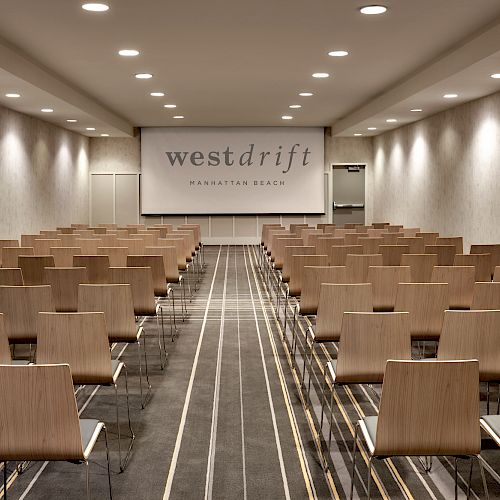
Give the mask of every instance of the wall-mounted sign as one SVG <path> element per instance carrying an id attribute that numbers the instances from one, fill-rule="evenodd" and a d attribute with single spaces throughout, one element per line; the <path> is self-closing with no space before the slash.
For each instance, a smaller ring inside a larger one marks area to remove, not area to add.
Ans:
<path id="1" fill-rule="evenodd" d="M 163 127 L 159 128 L 142 128 L 141 133 L 141 209 L 143 215 L 166 214 L 219 214 L 324 213 L 324 136 L 322 128 L 265 127 L 261 128 L 247 128 Z"/>

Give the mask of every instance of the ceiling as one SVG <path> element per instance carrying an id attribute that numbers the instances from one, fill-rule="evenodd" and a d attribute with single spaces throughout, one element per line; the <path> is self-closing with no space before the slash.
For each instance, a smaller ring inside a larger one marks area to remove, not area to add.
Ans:
<path id="1" fill-rule="evenodd" d="M 489 74 L 500 71 L 500 35 L 500 6 L 499 0 L 380 0 L 389 10 L 381 16 L 363 16 L 357 8 L 370 3 L 357 0 L 255 0 L 251 2 L 184 0 L 104 0 L 111 8 L 102 14 L 82 11 L 81 0 L 0 0 L 0 104 L 94 137 L 106 132 L 113 136 L 131 136 L 134 127 L 161 126 L 331 126 L 335 135 L 376 134 L 468 100 L 500 90 L 500 80 L 490 79 Z M 124 47 L 140 50 L 139 57 L 126 58 L 116 55 Z M 329 50 L 349 50 L 347 58 L 328 57 Z M 138 80 L 133 76 L 140 71 L 154 74 L 151 80 Z M 445 92 L 457 92 L 460 98 L 448 101 L 441 98 Z M 313 72 L 329 72 L 330 79 L 311 78 Z M 4 98 L 6 92 L 20 92 L 20 99 Z M 151 91 L 165 91 L 166 97 L 150 97 Z M 55 109 L 49 116 L 40 112 L 41 106 Z M 298 97 L 300 91 L 313 91 L 313 97 Z M 164 109 L 165 103 L 176 103 L 177 109 Z M 422 113 L 408 112 L 413 107 L 424 108 Z M 302 104 L 302 109 L 288 109 L 290 104 Z M 281 115 L 292 115 L 294 120 L 282 121 Z M 395 117 L 399 122 L 389 124 L 384 120 Z M 78 123 L 68 124 L 67 118 L 76 118 Z M 184 120 L 173 119 L 173 115 L 184 115 Z M 377 131 L 366 131 L 373 125 Z"/>

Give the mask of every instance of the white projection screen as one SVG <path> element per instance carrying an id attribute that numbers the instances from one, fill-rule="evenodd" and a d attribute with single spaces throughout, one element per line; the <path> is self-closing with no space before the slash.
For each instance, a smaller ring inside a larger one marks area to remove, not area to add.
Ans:
<path id="1" fill-rule="evenodd" d="M 255 128 L 158 127 L 141 129 L 141 211 L 143 215 L 198 214 L 324 214 L 324 128 L 267 127 Z"/>

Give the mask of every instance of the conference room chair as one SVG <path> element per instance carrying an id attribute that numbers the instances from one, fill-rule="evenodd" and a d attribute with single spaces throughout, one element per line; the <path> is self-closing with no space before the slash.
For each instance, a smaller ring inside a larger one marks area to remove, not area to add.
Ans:
<path id="1" fill-rule="evenodd" d="M 118 236 L 115 234 L 103 234 L 105 235 L 100 235 L 99 239 L 101 240 L 101 245 L 99 246 L 106 247 L 113 247 L 118 246 L 117 243 Z"/>
<path id="2" fill-rule="evenodd" d="M 194 239 L 192 234 L 190 235 L 182 234 L 173 230 L 166 239 L 159 239 L 159 245 L 172 246 L 172 240 L 177 239 L 182 242 L 182 246 L 177 246 L 180 252 L 178 256 L 179 262 L 178 267 L 181 272 L 185 273 L 185 277 L 188 287 L 189 296 L 191 302 L 193 295 L 193 290 L 196 291 L 196 286 L 193 266 L 192 265 L 193 261 L 192 250 Z"/>
<path id="3" fill-rule="evenodd" d="M 92 230 L 95 235 L 99 235 L 99 237 L 106 234 L 107 232 L 107 228 L 99 226 L 95 227 L 89 227 L 89 230 Z"/>
<path id="4" fill-rule="evenodd" d="M 345 244 L 348 245 L 357 245 L 361 243 L 358 243 L 358 242 L 360 238 L 364 238 L 368 237 L 368 233 L 349 233 L 344 236 Z"/>
<path id="5" fill-rule="evenodd" d="M 454 266 L 475 266 L 475 281 L 490 281 L 492 276 L 491 271 L 492 267 L 491 262 L 491 254 L 456 254 L 454 261 Z"/>
<path id="6" fill-rule="evenodd" d="M 355 228 L 357 233 L 362 233 L 367 234 L 367 231 L 371 226 L 364 225 L 360 224 L 361 225 L 356 225 Z"/>
<path id="7" fill-rule="evenodd" d="M 456 253 L 456 245 L 426 245 L 425 248 L 425 253 L 430 254 L 436 254 L 438 259 L 438 266 L 453 266 L 454 260 Z"/>
<path id="8" fill-rule="evenodd" d="M 500 383 L 500 366 L 498 362 L 500 355 L 500 310 L 477 310 L 473 311 L 446 311 L 438 349 L 437 360 L 475 359 L 479 361 L 479 381 L 487 383 L 487 413 L 489 413 L 490 401 L 490 383 Z"/>
<path id="9" fill-rule="evenodd" d="M 0 285 L 5 286 L 23 286 L 24 284 L 22 272 L 21 268 L 0 268 Z"/>
<path id="10" fill-rule="evenodd" d="M 4 463 L 4 491 L 7 492 L 7 462 L 42 461 L 66 461 L 76 464 L 85 464 L 86 474 L 86 498 L 90 498 L 89 459 L 101 432 L 104 431 L 106 448 L 108 487 L 109 495 L 112 499 L 111 478 L 107 431 L 104 423 L 94 419 L 79 419 L 78 412 L 69 365 L 0 366 L 0 390 L 2 394 L 2 405 L 0 405 L 0 425 L 2 429 L 0 436 L 0 461 Z"/>
<path id="11" fill-rule="evenodd" d="M 124 471 L 129 459 L 135 437 L 131 423 L 127 371 L 125 363 L 118 359 L 112 359 L 106 329 L 106 323 L 104 313 L 96 312 L 86 313 L 39 313 L 37 333 L 38 339 L 36 360 L 38 365 L 47 365 L 68 364 L 70 368 L 72 379 L 74 385 L 99 385 L 113 387 L 115 394 L 116 416 L 116 429 L 118 440 L 118 454 L 120 471 Z M 119 407 L 118 380 L 122 372 L 124 375 L 130 444 L 126 454 L 122 458 L 122 436 Z"/>
<path id="12" fill-rule="evenodd" d="M 410 312 L 412 340 L 419 341 L 423 341 L 423 354 L 425 354 L 425 342 L 428 341 L 438 342 L 441 333 L 444 316 L 444 312 L 450 308 L 450 302 L 449 285 L 446 283 L 399 283 L 397 291 L 394 312 Z"/>
<path id="13" fill-rule="evenodd" d="M 432 274 L 434 267 L 438 265 L 438 258 L 436 254 L 402 254 L 401 259 L 401 266 L 406 266 L 410 267 L 411 275 L 411 281 L 415 283 L 427 283 L 431 282 Z"/>
<path id="14" fill-rule="evenodd" d="M 308 389 L 308 398 L 309 396 L 313 366 L 312 362 L 314 355 L 315 345 L 328 342 L 339 342 L 344 312 L 373 312 L 373 299 L 372 286 L 370 283 L 356 284 L 334 284 L 322 283 L 320 287 L 320 296 L 318 306 L 315 328 L 310 327 L 306 329 L 306 333 L 303 354 L 302 386 L 305 388 L 305 383 L 306 361 L 308 359 L 309 380 Z M 309 353 L 306 352 L 309 347 Z"/>
<path id="15" fill-rule="evenodd" d="M 5 325 L 4 314 L 0 312 L 0 365 L 12 365 L 10 364 L 18 365 L 28 365 L 30 360 L 12 360 L 11 352 L 7 333 Z"/>
<path id="16" fill-rule="evenodd" d="M 58 226 L 56 228 L 59 233 L 59 235 L 66 234 L 72 234 L 74 230 L 74 228 L 68 227 L 64 227 Z"/>
<path id="17" fill-rule="evenodd" d="M 21 235 L 20 246 L 23 247 L 34 247 L 34 241 L 38 239 L 43 239 L 43 237 L 39 234 L 23 234 Z"/>
<path id="18" fill-rule="evenodd" d="M 270 230 L 269 234 L 267 246 L 267 255 L 273 263 L 275 259 L 275 247 L 277 243 L 278 238 L 287 237 L 296 237 L 296 234 L 292 233 L 288 230 Z"/>
<path id="19" fill-rule="evenodd" d="M 174 226 L 171 224 L 153 224 L 155 225 L 151 226 L 152 229 L 156 229 L 160 231 L 160 238 L 165 238 L 167 234 L 173 230 Z"/>
<path id="20" fill-rule="evenodd" d="M 392 224 L 386 227 L 386 228 L 389 233 L 400 233 L 404 226 L 402 225 L 392 225 Z"/>
<path id="21" fill-rule="evenodd" d="M 409 253 L 409 247 L 401 245 L 386 245 L 384 244 L 379 246 L 379 252 L 382 256 L 383 264 L 385 266 L 397 266 L 401 265 L 401 259 L 403 254 Z"/>
<path id="22" fill-rule="evenodd" d="M 0 240 L 0 267 L 4 267 L 2 261 L 3 263 L 2 258 L 3 248 L 10 247 L 19 247 L 19 242 L 18 240 L 10 239 L 3 239 L 5 240 Z"/>
<path id="23" fill-rule="evenodd" d="M 343 245 L 341 246 L 331 246 L 328 253 L 328 264 L 331 266 L 346 266 L 346 261 L 347 255 L 352 254 L 363 255 L 363 245 Z"/>
<path id="24" fill-rule="evenodd" d="M 344 237 L 348 234 L 355 234 L 356 232 L 356 230 L 355 229 L 335 228 L 333 235 L 335 237 L 339 237 L 346 238 Z"/>
<path id="25" fill-rule="evenodd" d="M 188 293 L 191 297 L 191 285 L 187 271 L 189 267 L 185 257 L 185 245 L 186 243 L 184 239 L 177 236 L 178 237 L 171 237 L 158 240 L 158 245 L 168 247 L 176 247 L 177 265 L 178 270 L 181 274 L 186 272 L 186 281 L 183 277 L 183 286 L 187 285 L 188 289 Z"/>
<path id="26" fill-rule="evenodd" d="M 77 247 L 51 247 L 49 250 L 49 255 L 52 255 L 54 257 L 55 267 L 73 267 L 73 259 L 74 255 L 81 255 L 81 248 Z"/>
<path id="27" fill-rule="evenodd" d="M 408 253 L 413 254 L 420 254 L 424 253 L 425 248 L 423 239 L 419 237 L 397 237 L 397 244 L 410 247 Z"/>
<path id="28" fill-rule="evenodd" d="M 86 267 L 65 267 L 53 268 L 49 267 L 45 269 L 45 280 L 47 284 L 51 286 L 54 305 L 56 312 L 78 312 L 78 288 L 80 284 L 88 284 L 88 275 Z"/>
<path id="29" fill-rule="evenodd" d="M 296 245 L 287 246 L 285 248 L 283 262 L 283 266 L 280 278 L 281 283 L 287 283 L 290 281 L 290 277 L 292 261 L 292 255 L 312 255 L 316 254 L 316 248 L 312 246 Z"/>
<path id="30" fill-rule="evenodd" d="M 436 240 L 439 236 L 439 232 L 418 232 L 417 231 L 416 236 L 422 238 L 424 241 L 424 247 L 427 245 L 434 245 L 436 244 Z"/>
<path id="31" fill-rule="evenodd" d="M 157 239 L 154 234 L 142 234 L 137 233 L 139 234 L 134 234 L 130 236 L 133 239 L 138 239 L 143 241 L 144 242 L 144 246 L 153 246 L 157 243 Z"/>
<path id="32" fill-rule="evenodd" d="M 73 262 L 74 267 L 85 267 L 87 270 L 89 284 L 105 284 L 109 283 L 109 270 L 110 266 L 109 257 L 106 255 L 74 255 Z"/>
<path id="33" fill-rule="evenodd" d="M 411 341 L 409 313 L 397 313 L 345 312 L 343 316 L 337 355 L 336 359 L 327 362 L 324 371 L 323 386 L 321 396 L 321 410 L 320 429 L 322 429 L 326 402 L 326 389 L 330 380 L 329 424 L 328 451 L 330 451 L 333 419 L 333 400 L 336 387 L 345 385 L 358 384 L 382 384 L 387 361 L 391 359 L 404 360 L 411 360 Z"/>
<path id="34" fill-rule="evenodd" d="M 20 255 L 34 256 L 34 251 L 32 247 L 3 247 L 2 250 L 2 267 L 11 268 L 15 268 L 19 267 L 18 259 Z"/>
<path id="35" fill-rule="evenodd" d="M 182 230 L 193 230 L 194 232 L 195 239 L 196 245 L 196 250 L 202 250 L 203 243 L 202 242 L 201 226 L 198 224 L 182 224 L 177 227 L 177 229 Z"/>
<path id="36" fill-rule="evenodd" d="M 383 238 L 373 237 L 359 237 L 357 244 L 363 246 L 363 254 L 376 254 L 380 253 L 379 249 L 383 242 Z"/>
<path id="37" fill-rule="evenodd" d="M 448 283 L 449 296 L 450 302 L 449 309 L 470 309 L 472 304 L 473 298 L 475 269 L 471 266 L 436 266 L 433 271 L 431 282 L 436 283 Z"/>
<path id="38" fill-rule="evenodd" d="M 381 254 L 366 254 L 362 255 L 354 254 L 347 254 L 345 261 L 345 265 L 348 271 L 348 276 L 351 283 L 367 283 L 368 271 L 370 266 L 383 266 L 383 259 Z"/>
<path id="39" fill-rule="evenodd" d="M 146 225 L 142 223 L 138 224 L 128 224 L 126 225 L 127 229 L 130 228 L 136 228 L 137 230 L 142 229 L 146 229 Z"/>
<path id="40" fill-rule="evenodd" d="M 291 236 L 281 236 L 276 239 L 275 245 L 274 260 L 274 270 L 282 270 L 283 266 L 284 256 L 286 246 L 298 246 L 303 244 L 302 238 L 295 237 Z"/>
<path id="41" fill-rule="evenodd" d="M 80 236 L 72 234 L 60 234 L 57 239 L 60 239 L 62 248 L 63 247 L 76 247 L 75 242 L 78 239 L 80 239 Z"/>
<path id="42" fill-rule="evenodd" d="M 372 227 L 376 229 L 385 229 L 387 225 L 388 227 L 390 224 L 386 222 L 374 222 L 373 224 L 372 222 Z"/>
<path id="43" fill-rule="evenodd" d="M 312 244 L 313 242 L 313 236 L 324 236 L 324 234 L 323 230 L 319 229 L 303 229 L 301 232 L 301 236 L 303 240 L 305 245 L 308 246 Z"/>
<path id="44" fill-rule="evenodd" d="M 119 226 L 117 224 L 111 223 L 101 223 L 97 225 L 99 227 L 103 227 L 109 230 L 110 229 L 115 229 Z"/>
<path id="45" fill-rule="evenodd" d="M 40 236 L 41 234 L 44 238 L 53 239 L 57 239 L 59 236 L 60 232 L 56 229 L 57 230 L 40 230 Z"/>
<path id="46" fill-rule="evenodd" d="M 367 416 L 357 422 L 354 437 L 350 499 L 353 495 L 358 437 L 363 439 L 368 457 L 367 488 L 368 498 L 371 498 L 371 486 L 372 464 L 374 457 L 381 460 L 395 456 L 415 456 L 419 457 L 440 456 L 450 456 L 455 458 L 455 498 L 458 498 L 457 459 L 469 458 L 472 472 L 472 459 L 476 458 L 479 464 L 486 495 L 487 487 L 482 464 L 479 455 L 481 448 L 479 405 L 479 364 L 477 360 L 455 361 L 402 361 L 389 360 L 386 366 L 378 416 Z M 470 494 L 470 472 L 466 493 Z"/>
<path id="47" fill-rule="evenodd" d="M 146 343 L 146 337 L 143 333 L 143 327 L 136 327 L 131 285 L 127 284 L 80 284 L 78 292 L 78 312 L 104 312 L 109 343 L 119 342 L 118 343 L 136 344 L 138 349 L 140 389 L 141 405 L 144 409 L 151 393 L 151 386 L 149 378 Z M 143 350 L 147 388 L 148 392 L 144 396 L 141 351 L 141 338 Z"/>
<path id="48" fill-rule="evenodd" d="M 290 278 L 288 289 L 287 300 L 289 296 L 296 297 L 301 295 L 302 284 L 304 271 L 304 266 L 326 266 L 328 262 L 328 255 L 314 255 L 292 255 L 291 263 Z"/>
<path id="49" fill-rule="evenodd" d="M 24 284 L 30 286 L 47 284 L 45 281 L 45 267 L 55 267 L 54 257 L 52 255 L 36 256 L 30 256 L 22 255 L 18 257 L 18 267 L 21 268 L 23 276 Z"/>
<path id="50" fill-rule="evenodd" d="M 71 223 L 71 227 L 77 230 L 89 228 L 89 224 L 77 223 Z"/>
<path id="51" fill-rule="evenodd" d="M 147 236 L 152 235 L 154 240 L 154 245 L 157 245 L 157 239 L 161 237 L 161 233 L 160 229 L 156 229 L 149 227 L 145 230 L 139 230 L 137 234 L 139 235 L 142 234 Z"/>
<path id="52" fill-rule="evenodd" d="M 344 246 L 345 242 L 343 237 L 337 237 L 329 235 L 319 236 L 316 242 L 316 248 L 318 254 L 329 254 L 330 248 L 333 246 Z"/>
<path id="53" fill-rule="evenodd" d="M 33 243 L 34 255 L 37 256 L 51 255 L 50 248 L 61 246 L 61 240 L 57 239 L 35 239 Z"/>
<path id="54" fill-rule="evenodd" d="M 493 275 L 493 282 L 500 282 L 500 266 L 496 266 L 498 267 L 495 267 Z"/>
<path id="55" fill-rule="evenodd" d="M 119 239 L 128 239 L 129 237 L 129 233 L 127 229 L 116 229 L 112 230 L 108 230 L 108 233 L 106 234 L 110 234 L 117 235 L 115 236 Z"/>
<path id="56" fill-rule="evenodd" d="M 366 231 L 369 237 L 379 237 L 381 238 L 385 231 L 384 229 L 380 228 L 375 228 L 371 227 L 366 230 Z"/>
<path id="57" fill-rule="evenodd" d="M 416 237 L 418 232 L 420 232 L 420 228 L 409 228 L 403 227 L 402 229 L 404 237 Z"/>
<path id="58" fill-rule="evenodd" d="M 398 233 L 391 233 L 385 232 L 381 234 L 383 241 L 384 246 L 385 245 L 396 245 L 399 237 L 401 237 L 402 236 Z"/>
<path id="59" fill-rule="evenodd" d="M 491 256 L 491 276 L 493 276 L 496 266 L 500 266 L 500 244 L 494 244 L 484 245 L 472 244 L 470 248 L 470 254 L 485 254 L 489 253 Z"/>
<path id="60" fill-rule="evenodd" d="M 411 272 L 409 267 L 401 266 L 369 266 L 367 277 L 367 282 L 372 284 L 373 302 L 373 310 L 377 312 L 390 312 L 394 310 L 395 303 L 398 285 L 400 283 L 409 283 L 411 280 Z"/>
<path id="61" fill-rule="evenodd" d="M 461 236 L 458 236 L 454 237 L 437 237 L 436 240 L 435 245 L 454 245 L 456 249 L 456 254 L 463 254 L 463 237 Z"/>
<path id="62" fill-rule="evenodd" d="M 75 239 L 75 246 L 80 247 L 82 255 L 97 255 L 98 248 L 103 246 L 102 240 L 95 238 L 90 239 L 86 238 L 84 239 Z"/>
<path id="63" fill-rule="evenodd" d="M 129 253 L 129 249 L 126 247 L 122 247 L 115 246 L 111 247 L 98 247 L 97 255 L 106 255 L 109 259 L 109 263 L 111 267 L 125 267 L 127 262 L 127 257 Z"/>
<path id="64" fill-rule="evenodd" d="M 471 309 L 474 310 L 493 310 L 500 309 L 500 282 L 476 282 L 474 285 L 473 297 Z"/>
<path id="65" fill-rule="evenodd" d="M 80 235 L 81 239 L 95 239 L 96 235 L 95 236 L 94 230 L 90 229 L 78 229 L 78 232 L 73 234 L 77 234 Z"/>

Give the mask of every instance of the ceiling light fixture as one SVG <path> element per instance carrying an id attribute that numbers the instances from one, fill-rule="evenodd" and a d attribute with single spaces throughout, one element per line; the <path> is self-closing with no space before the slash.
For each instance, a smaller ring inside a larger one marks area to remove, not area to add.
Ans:
<path id="1" fill-rule="evenodd" d="M 182 115 L 177 115 L 172 117 L 175 119 L 184 119 L 184 116 Z"/>
<path id="2" fill-rule="evenodd" d="M 387 11 L 387 7 L 380 5 L 368 5 L 370 6 L 365 6 L 360 8 L 360 12 L 363 14 L 368 15 L 377 15 L 385 13 Z"/>
<path id="3" fill-rule="evenodd" d="M 389 123 L 396 123 L 398 120 L 394 118 L 389 118 L 391 119 L 386 119 L 386 122 Z"/>
<path id="4" fill-rule="evenodd" d="M 108 10 L 109 10 L 109 6 L 107 4 L 103 3 L 86 3 L 82 4 L 82 9 L 93 12 L 104 12 Z"/>
<path id="5" fill-rule="evenodd" d="M 330 75 L 328 73 L 320 72 L 316 72 L 318 73 L 313 73 L 312 76 L 314 78 L 328 78 Z"/>
<path id="6" fill-rule="evenodd" d="M 361 136 L 364 134 L 360 133 L 354 133 L 354 136 L 358 136 L 356 137 Z"/>
<path id="7" fill-rule="evenodd" d="M 377 130 L 377 128 L 375 127 L 368 127 L 367 130 L 374 131 L 372 130 Z"/>
<path id="8" fill-rule="evenodd" d="M 165 95 L 165 93 L 163 92 L 152 92 L 149 94 L 153 97 L 164 97 Z"/>
<path id="9" fill-rule="evenodd" d="M 178 107 L 174 104 L 164 104 L 164 108 L 175 108 Z"/>
<path id="10" fill-rule="evenodd" d="M 100 136 L 103 137 L 108 137 L 111 135 L 107 133 L 101 133 Z"/>
<path id="11" fill-rule="evenodd" d="M 301 105 L 297 104 L 296 104 L 289 105 L 289 108 L 294 109 L 298 109 L 302 107 Z"/>
<path id="12" fill-rule="evenodd" d="M 280 118 L 282 118 L 282 120 L 292 120 L 293 118 L 292 116 L 288 115 L 284 115 Z"/>
<path id="13" fill-rule="evenodd" d="M 20 94 L 18 93 L 9 93 L 5 94 L 6 97 L 11 98 L 19 98 L 20 96 Z"/>
<path id="14" fill-rule="evenodd" d="M 123 50 L 119 50 L 118 54 L 121 56 L 128 57 L 132 57 L 137 56 L 140 54 L 138 50 L 132 49 L 121 49 Z"/>
<path id="15" fill-rule="evenodd" d="M 135 78 L 140 79 L 149 79 L 153 77 L 153 75 L 149 73 L 137 73 L 139 74 L 135 74 Z"/>
<path id="16" fill-rule="evenodd" d="M 87 127 L 86 130 L 89 131 L 94 131 L 97 129 L 94 127 Z"/>
<path id="17" fill-rule="evenodd" d="M 491 75 L 491 78 L 496 79 L 500 79 L 500 73 L 495 73 Z"/>
<path id="18" fill-rule="evenodd" d="M 51 108 L 43 108 L 42 107 L 41 112 L 46 113 L 52 113 L 54 110 Z"/>
<path id="19" fill-rule="evenodd" d="M 349 53 L 348 51 L 342 50 L 334 50 L 336 51 L 332 51 L 328 52 L 328 55 L 332 57 L 344 57 L 348 55 Z"/>
<path id="20" fill-rule="evenodd" d="M 457 98 L 458 96 L 459 95 L 454 93 L 451 93 L 443 95 L 444 98 L 449 99 Z"/>
<path id="21" fill-rule="evenodd" d="M 67 119 L 66 122 L 71 123 L 75 123 L 78 121 L 75 119 Z"/>
<path id="22" fill-rule="evenodd" d="M 304 97 L 309 97 L 315 95 L 311 92 L 301 92 L 300 91 L 299 96 Z"/>
<path id="23" fill-rule="evenodd" d="M 410 110 L 412 112 L 420 112 L 424 111 L 420 108 L 415 108 Z"/>

